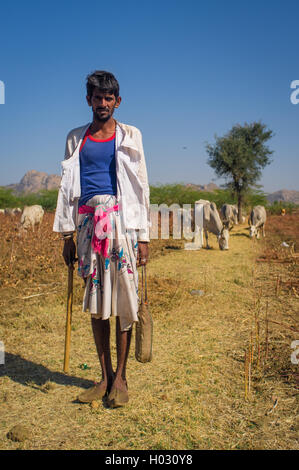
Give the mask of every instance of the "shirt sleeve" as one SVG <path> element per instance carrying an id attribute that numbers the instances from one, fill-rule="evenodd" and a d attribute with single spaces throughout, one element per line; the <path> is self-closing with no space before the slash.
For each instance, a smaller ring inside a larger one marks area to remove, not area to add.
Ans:
<path id="1" fill-rule="evenodd" d="M 68 199 L 63 190 L 61 182 L 58 193 L 56 209 L 54 218 L 53 231 L 60 233 L 63 235 L 67 235 L 75 232 L 74 215 L 74 209 L 76 208 L 70 206 Z M 71 133 L 70 131 L 66 138 L 65 150 L 64 159 L 69 159 L 73 151 L 71 143 Z"/>
<path id="2" fill-rule="evenodd" d="M 137 130 L 137 136 L 136 134 L 138 148 L 140 153 L 141 157 L 140 163 L 138 171 L 138 177 L 143 187 L 144 193 L 144 204 L 146 212 L 147 220 L 147 229 L 139 230 L 137 236 L 138 241 L 150 242 L 149 236 L 150 218 L 150 191 L 148 181 L 148 177 L 145 159 L 142 140 L 142 135 L 138 128 Z"/>

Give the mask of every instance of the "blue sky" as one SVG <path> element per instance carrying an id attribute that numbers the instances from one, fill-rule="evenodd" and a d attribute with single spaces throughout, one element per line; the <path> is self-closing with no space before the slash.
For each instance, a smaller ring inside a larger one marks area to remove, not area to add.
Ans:
<path id="1" fill-rule="evenodd" d="M 207 164 L 206 142 L 213 143 L 215 135 L 222 136 L 235 124 L 260 120 L 276 134 L 268 144 L 274 152 L 272 164 L 265 169 L 260 182 L 267 193 L 281 189 L 299 189 L 299 106 L 291 103 L 291 82 L 299 79 L 298 54 L 298 26 L 299 2 L 291 0 L 211 1 L 189 0 L 181 1 L 171 0 L 94 2 L 84 3 L 76 0 L 28 1 L 0 4 L 0 80 L 5 83 L 5 104 L 0 104 L 0 186 L 18 182 L 26 171 L 33 169 L 50 173 L 60 174 L 60 162 L 63 158 L 66 134 L 72 128 L 88 123 L 92 117 L 85 99 L 85 80 L 87 74 L 97 69 L 108 70 L 115 74 L 120 84 L 122 103 L 114 116 L 120 121 L 134 125 L 142 131 L 150 183 L 187 183 L 204 184 L 210 182 L 221 183 Z"/>

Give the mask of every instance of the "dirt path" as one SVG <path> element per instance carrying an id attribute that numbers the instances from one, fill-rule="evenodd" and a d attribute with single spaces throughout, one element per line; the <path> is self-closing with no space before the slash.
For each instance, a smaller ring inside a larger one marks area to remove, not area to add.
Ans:
<path id="1" fill-rule="evenodd" d="M 267 364 L 272 364 L 273 357 L 258 370 L 256 363 L 257 350 L 254 351 L 251 391 L 246 402 L 244 398 L 244 351 L 248 346 L 259 294 L 263 301 L 265 294 L 257 290 L 258 279 L 265 274 L 255 263 L 260 244 L 250 241 L 244 226 L 231 232 L 230 251 L 222 252 L 218 249 L 215 238 L 211 240 L 213 249 L 195 252 L 166 249 L 166 255 L 152 259 L 148 266 L 150 308 L 154 319 L 154 357 L 150 364 L 139 364 L 134 357 L 134 337 L 128 367 L 130 402 L 126 408 L 111 410 L 100 404 L 97 410 L 74 401 L 80 390 L 99 378 L 99 369 L 88 318 L 81 310 L 80 301 L 74 304 L 70 374 L 66 377 L 62 372 L 65 312 L 64 305 L 53 305 L 37 307 L 20 320 L 23 329 L 10 325 L 5 328 L 6 364 L 0 367 L 1 387 L 0 449 L 206 449 L 298 449 L 298 425 L 295 420 L 298 408 L 298 396 L 293 386 L 282 381 L 276 373 L 268 374 Z M 18 422 L 30 429 L 30 438 L 20 444 L 7 439 L 6 434 Z M 272 329 L 271 344 L 282 340 Z M 92 369 L 83 370 L 78 367 L 82 363 L 87 363 Z M 262 313 L 265 304 L 261 301 L 258 305 Z M 283 336 L 286 343 L 295 338 Z M 192 290 L 201 292 L 192 296 Z M 114 344 L 114 321 L 112 339 Z M 115 347 L 112 354 L 115 361 Z"/>

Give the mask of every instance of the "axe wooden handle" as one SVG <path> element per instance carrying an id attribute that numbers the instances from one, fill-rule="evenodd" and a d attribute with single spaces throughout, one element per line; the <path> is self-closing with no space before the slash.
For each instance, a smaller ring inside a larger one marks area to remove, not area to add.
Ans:
<path id="1" fill-rule="evenodd" d="M 73 291 L 73 273 L 74 267 L 71 263 L 68 268 L 68 283 L 67 306 L 66 326 L 65 339 L 65 344 L 64 361 L 64 365 L 63 369 L 65 373 L 69 373 L 69 365 L 70 347 L 71 329 L 72 313 Z"/>

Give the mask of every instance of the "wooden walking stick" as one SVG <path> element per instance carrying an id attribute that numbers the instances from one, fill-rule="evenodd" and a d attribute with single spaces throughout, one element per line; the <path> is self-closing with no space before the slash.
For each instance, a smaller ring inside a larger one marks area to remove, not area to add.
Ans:
<path id="1" fill-rule="evenodd" d="M 251 348 L 249 345 L 248 350 L 245 350 L 244 357 L 244 369 L 245 373 L 244 374 L 245 394 L 245 398 L 246 402 L 250 397 L 251 387 L 251 374 L 252 366 L 251 368 L 252 362 L 252 357 Z"/>
<path id="2" fill-rule="evenodd" d="M 69 365 L 70 345 L 71 329 L 72 313 L 73 291 L 73 273 L 74 267 L 71 262 L 68 267 L 68 283 L 67 306 L 66 326 L 65 341 L 64 364 L 63 369 L 65 373 L 69 373 Z"/>

